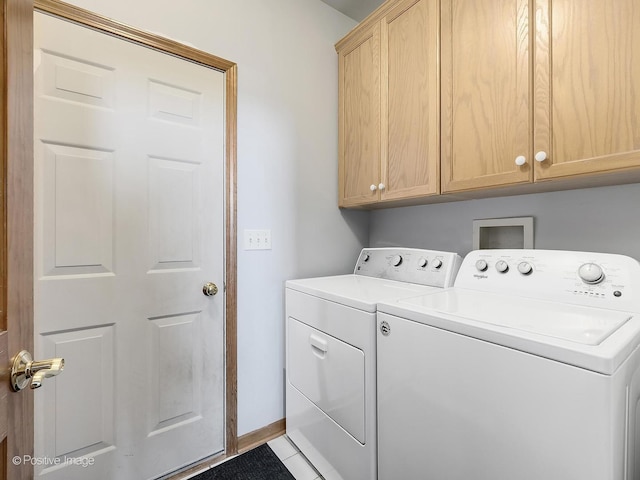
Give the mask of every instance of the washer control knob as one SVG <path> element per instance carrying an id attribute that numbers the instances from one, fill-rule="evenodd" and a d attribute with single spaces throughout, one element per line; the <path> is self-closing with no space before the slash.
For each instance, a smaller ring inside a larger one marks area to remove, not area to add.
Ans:
<path id="1" fill-rule="evenodd" d="M 582 281 L 588 284 L 597 284 L 603 281 L 605 277 L 604 273 L 601 267 L 594 263 L 585 263 L 578 268 L 578 274 Z"/>
<path id="2" fill-rule="evenodd" d="M 508 263 L 507 262 L 503 260 L 499 260 L 496 264 L 495 267 L 498 272 L 502 273 L 506 273 L 509 269 Z"/>
<path id="3" fill-rule="evenodd" d="M 475 265 L 478 271 L 482 272 L 487 270 L 488 266 L 487 262 L 483 259 L 481 259 L 477 261 Z"/>
<path id="4" fill-rule="evenodd" d="M 424 257 L 421 257 L 418 261 L 418 266 L 421 268 L 423 268 L 427 266 L 428 262 Z"/>
<path id="5" fill-rule="evenodd" d="M 401 255 L 394 255 L 392 258 L 391 262 L 393 266 L 399 266 L 402 262 L 403 260 Z"/>
<path id="6" fill-rule="evenodd" d="M 526 275 L 530 275 L 533 270 L 533 268 L 531 264 L 527 262 L 520 262 L 518 266 L 518 270 L 521 274 Z"/>
<path id="7" fill-rule="evenodd" d="M 441 259 L 435 259 L 432 263 L 432 264 L 435 269 L 439 269 L 442 267 L 443 263 Z"/>

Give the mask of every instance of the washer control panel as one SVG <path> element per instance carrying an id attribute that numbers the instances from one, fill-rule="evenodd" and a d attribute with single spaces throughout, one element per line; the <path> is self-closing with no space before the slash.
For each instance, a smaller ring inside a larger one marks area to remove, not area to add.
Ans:
<path id="1" fill-rule="evenodd" d="M 631 257 L 613 254 L 547 250 L 495 250 L 474 250 L 465 257 L 455 282 L 456 287 L 578 304 L 633 311 L 640 311 L 640 263 Z"/>
<path id="2" fill-rule="evenodd" d="M 362 250 L 355 267 L 354 274 L 438 287 L 451 287 L 462 261 L 461 257 L 455 253 L 420 249 L 404 248 L 397 248 L 366 248 Z"/>

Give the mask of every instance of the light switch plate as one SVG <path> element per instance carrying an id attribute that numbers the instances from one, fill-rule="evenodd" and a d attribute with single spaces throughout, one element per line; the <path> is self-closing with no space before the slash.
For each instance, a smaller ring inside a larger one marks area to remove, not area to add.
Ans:
<path id="1" fill-rule="evenodd" d="M 255 230 L 257 229 L 244 229 L 244 250 L 271 250 L 271 230 L 267 229 Z"/>

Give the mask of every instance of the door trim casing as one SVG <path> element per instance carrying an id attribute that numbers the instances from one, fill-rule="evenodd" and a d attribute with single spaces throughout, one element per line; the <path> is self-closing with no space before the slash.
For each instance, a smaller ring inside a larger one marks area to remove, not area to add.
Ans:
<path id="1" fill-rule="evenodd" d="M 22 349 L 33 350 L 33 47 L 33 0 L 2 0 L 0 36 L 3 40 L 0 49 L 1 92 L 0 113 L 0 234 L 1 241 L 0 277 L 0 330 L 7 330 L 2 334 L 7 346 L 0 354 L 2 365 L 2 414 L 8 414 L 6 431 L 1 432 L 4 439 L 0 450 L 3 456 L 0 466 L 0 479 L 33 479 L 33 467 L 25 462 L 11 462 L 13 457 L 33 454 L 33 394 L 29 391 L 19 394 L 9 393 L 8 358 Z"/>
<path id="2" fill-rule="evenodd" d="M 224 209 L 225 221 L 225 284 L 224 289 L 225 303 L 225 455 L 232 455 L 238 452 L 237 423 L 237 84 L 237 64 L 211 54 L 152 33 L 146 32 L 81 8 L 56 0 L 34 0 L 34 9 L 117 37 L 132 42 L 220 71 L 225 74 L 225 205 Z"/>

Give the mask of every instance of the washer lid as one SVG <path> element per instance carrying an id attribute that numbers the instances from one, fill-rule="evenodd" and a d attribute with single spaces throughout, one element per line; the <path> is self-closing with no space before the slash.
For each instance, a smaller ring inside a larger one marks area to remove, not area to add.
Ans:
<path id="1" fill-rule="evenodd" d="M 521 297 L 500 295 L 453 287 L 428 295 L 378 303 L 378 311 L 489 342 L 605 374 L 610 375 L 619 367 L 640 342 L 640 315 L 626 312 L 552 302 Z"/>
<path id="2" fill-rule="evenodd" d="M 598 345 L 632 317 L 629 313 L 588 307 L 536 300 L 520 297 L 498 295 L 458 289 L 453 289 L 438 295 L 410 298 L 399 300 L 400 304 L 413 305 L 471 319 L 476 321 L 522 331 L 566 340 L 587 345 Z"/>
<path id="3" fill-rule="evenodd" d="M 440 288 L 413 284 L 385 279 L 350 274 L 348 275 L 321 277 L 297 280 L 288 280 L 285 287 L 369 312 L 376 312 L 376 303 L 429 293 L 441 290 Z"/>

